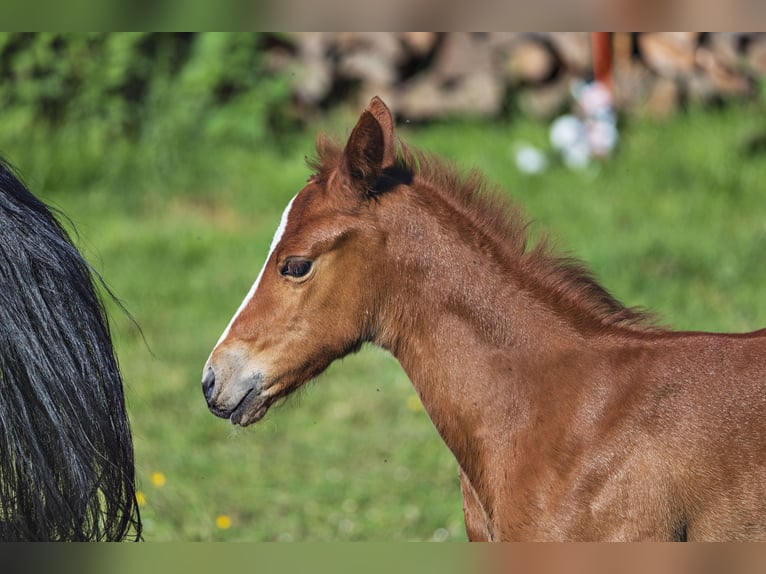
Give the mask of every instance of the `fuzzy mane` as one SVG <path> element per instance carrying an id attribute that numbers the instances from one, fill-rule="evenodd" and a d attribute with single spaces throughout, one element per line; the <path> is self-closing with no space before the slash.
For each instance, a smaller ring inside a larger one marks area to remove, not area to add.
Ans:
<path id="1" fill-rule="evenodd" d="M 452 164 L 432 154 L 410 149 L 398 141 L 395 168 L 409 175 L 434 193 L 438 193 L 478 228 L 483 231 L 521 272 L 522 286 L 539 294 L 549 303 L 566 309 L 579 311 L 586 323 L 591 323 L 594 318 L 601 327 L 615 326 L 645 330 L 658 330 L 655 316 L 640 308 L 626 307 L 597 282 L 592 272 L 579 259 L 556 252 L 548 235 L 544 235 L 531 246 L 528 235 L 529 221 L 501 187 L 489 184 L 484 175 L 474 169 L 464 175 Z M 316 174 L 312 177 L 325 182 L 331 173 L 338 168 L 343 156 L 343 149 L 337 142 L 321 134 L 316 143 L 316 157 L 308 159 L 308 165 Z"/>

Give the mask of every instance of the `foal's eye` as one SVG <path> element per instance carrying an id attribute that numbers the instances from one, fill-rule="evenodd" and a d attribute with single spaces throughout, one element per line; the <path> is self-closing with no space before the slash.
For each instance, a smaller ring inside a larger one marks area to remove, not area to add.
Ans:
<path id="1" fill-rule="evenodd" d="M 295 278 L 300 278 L 306 276 L 312 268 L 312 261 L 307 259 L 294 257 L 286 260 L 281 269 L 280 272 L 283 276 Z"/>

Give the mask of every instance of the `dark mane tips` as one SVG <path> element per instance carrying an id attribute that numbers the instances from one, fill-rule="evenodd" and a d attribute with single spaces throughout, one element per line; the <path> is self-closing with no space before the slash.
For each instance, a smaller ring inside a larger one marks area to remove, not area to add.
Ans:
<path id="1" fill-rule="evenodd" d="M 563 255 L 552 246 L 549 237 L 545 235 L 526 256 L 528 267 L 535 269 L 539 281 L 543 282 L 552 296 L 570 307 L 573 306 L 585 312 L 588 316 L 598 319 L 599 324 L 605 327 L 611 326 L 645 330 L 655 330 L 662 329 L 655 315 L 639 307 L 626 307 L 600 284 L 592 271 L 581 261 L 573 256 Z"/>

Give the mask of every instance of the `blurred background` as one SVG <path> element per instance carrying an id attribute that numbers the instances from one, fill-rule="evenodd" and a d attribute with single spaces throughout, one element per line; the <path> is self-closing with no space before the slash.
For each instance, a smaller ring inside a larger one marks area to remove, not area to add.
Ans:
<path id="1" fill-rule="evenodd" d="M 305 163 L 318 131 L 346 137 L 372 94 L 381 96 L 396 114 L 398 134 L 409 144 L 448 157 L 461 169 L 478 168 L 519 202 L 534 221 L 532 235 L 547 229 L 567 251 L 587 261 L 603 284 L 626 304 L 647 306 L 676 329 L 743 331 L 766 327 L 766 33 L 619 33 L 597 37 L 587 33 L 228 33 L 0 34 L 0 153 L 19 170 L 33 192 L 69 217 L 77 245 L 110 285 L 144 333 L 113 303 L 108 304 L 134 435 L 145 540 L 325 541 L 330 540 L 465 540 L 456 463 L 441 441 L 397 362 L 385 353 L 370 347 L 339 363 L 252 428 L 238 429 L 208 413 L 199 385 L 204 361 L 261 267 L 284 206 L 310 175 Z"/>

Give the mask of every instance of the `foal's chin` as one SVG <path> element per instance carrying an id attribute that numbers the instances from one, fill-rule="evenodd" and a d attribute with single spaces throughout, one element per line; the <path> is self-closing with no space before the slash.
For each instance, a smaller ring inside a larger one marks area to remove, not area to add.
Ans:
<path id="1" fill-rule="evenodd" d="M 244 427 L 248 426 L 261 420 L 266 414 L 273 403 L 274 403 L 275 397 L 264 396 L 255 389 L 251 389 L 243 398 L 239 404 L 224 418 L 228 418 L 232 424 Z"/>
<path id="2" fill-rule="evenodd" d="M 274 403 L 290 394 L 296 387 L 292 387 L 284 385 L 272 385 L 264 388 L 259 386 L 251 389 L 241 400 L 239 404 L 229 413 L 222 413 L 218 415 L 224 418 L 228 418 L 232 424 L 245 427 L 258 422 L 263 418 Z"/>
<path id="3" fill-rule="evenodd" d="M 270 404 L 266 403 L 266 404 L 251 406 L 247 408 L 237 408 L 229 417 L 230 422 L 234 425 L 245 427 L 258 422 L 264 417 L 270 408 Z"/>

